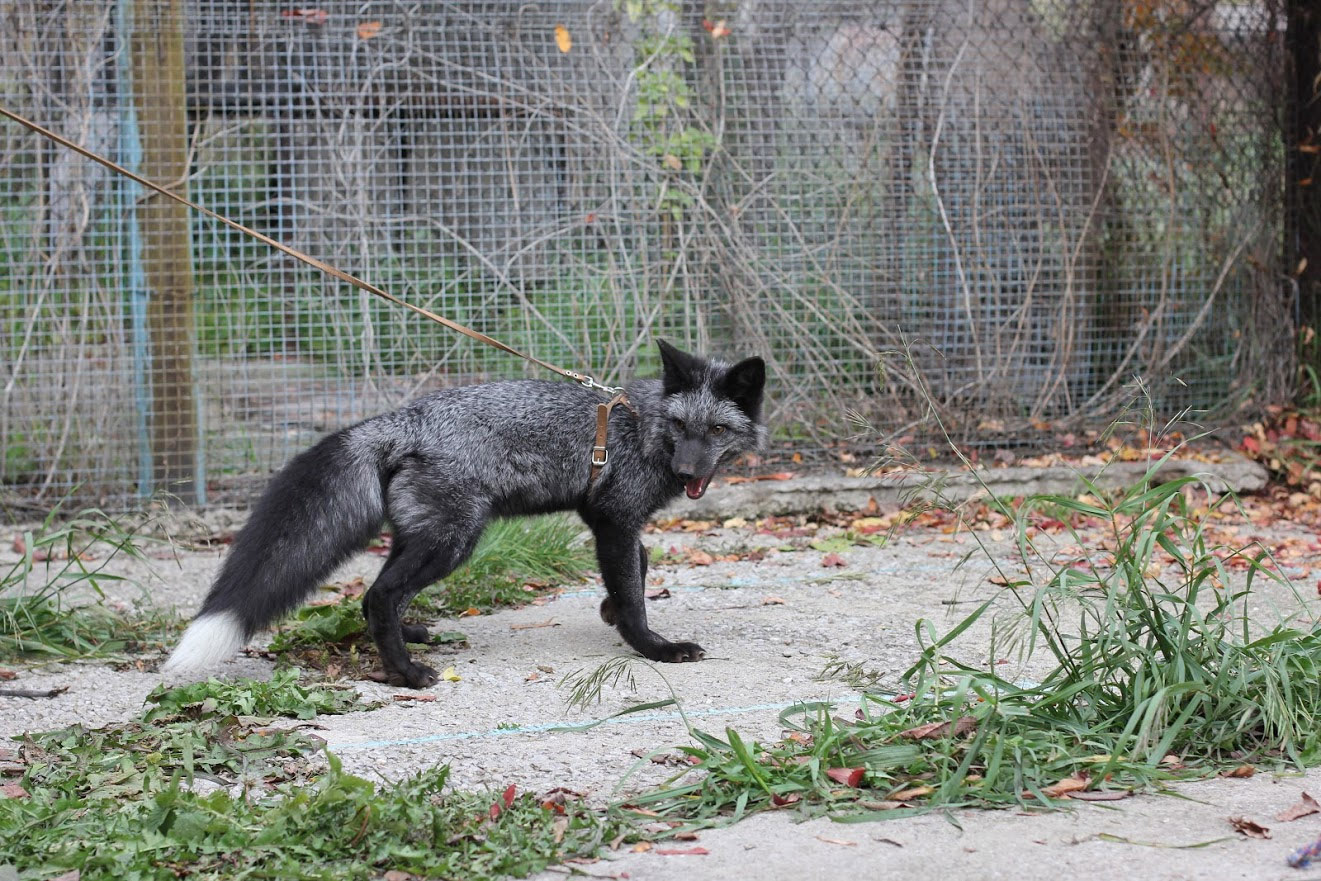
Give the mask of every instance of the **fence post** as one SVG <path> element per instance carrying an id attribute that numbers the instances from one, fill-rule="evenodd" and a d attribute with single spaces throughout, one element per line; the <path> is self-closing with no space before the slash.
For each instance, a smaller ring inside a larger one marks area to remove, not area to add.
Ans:
<path id="1" fill-rule="evenodd" d="M 193 354 L 195 344 L 192 270 L 188 208 L 151 193 L 140 200 L 136 210 L 141 235 L 142 265 L 148 296 L 146 315 L 149 338 L 151 395 L 150 434 L 153 486 L 189 506 L 202 501 L 204 483 L 199 479 L 198 416 L 194 391 Z M 185 189 L 188 170 L 186 86 L 184 59 L 183 0 L 134 0 L 130 44 L 132 90 L 142 148 L 141 175 L 166 186 Z"/>

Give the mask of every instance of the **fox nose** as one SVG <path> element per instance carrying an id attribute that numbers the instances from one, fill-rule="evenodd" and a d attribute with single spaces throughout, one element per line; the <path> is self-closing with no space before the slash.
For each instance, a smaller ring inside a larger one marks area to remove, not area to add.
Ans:
<path id="1" fill-rule="evenodd" d="M 692 463 L 679 463 L 677 462 L 673 464 L 672 469 L 677 476 L 686 481 L 691 479 L 696 476 L 696 466 Z"/>

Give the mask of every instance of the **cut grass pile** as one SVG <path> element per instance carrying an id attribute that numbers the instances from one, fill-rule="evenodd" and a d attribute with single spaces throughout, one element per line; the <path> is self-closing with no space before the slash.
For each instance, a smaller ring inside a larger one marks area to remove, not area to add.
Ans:
<path id="1" fill-rule="evenodd" d="M 541 798 L 507 789 L 501 794 L 444 792 L 448 768 L 434 768 L 398 782 L 375 783 L 345 772 L 316 737 L 295 727 L 282 727 L 270 717 L 365 709 L 351 691 L 298 684 L 295 672 L 269 682 L 206 683 L 151 695 L 156 706 L 134 722 L 92 730 L 80 726 L 21 737 L 17 750 L 0 750 L 0 758 L 9 769 L 21 765 L 23 774 L 0 801 L 0 869 L 10 865 L 27 877 L 48 879 L 77 869 L 83 878 L 129 879 L 367 879 L 395 870 L 417 876 L 474 879 L 527 875 L 571 856 L 590 854 L 621 832 L 614 823 L 558 793 Z"/>
<path id="2" fill-rule="evenodd" d="M 695 743 L 681 748 L 696 766 L 628 804 L 695 826 L 730 822 L 752 811 L 783 808 L 850 821 L 900 816 L 940 808 L 1050 806 L 1063 797 L 1111 799 L 1173 779 L 1210 775 L 1246 763 L 1303 766 L 1321 761 L 1321 677 L 1317 668 L 1321 638 L 1313 622 L 1274 614 L 1272 627 L 1252 618 L 1269 608 L 1254 589 L 1262 576 L 1287 584 L 1266 568 L 1266 553 L 1256 546 L 1217 547 L 1207 539 L 1208 518 L 1217 506 L 1233 503 L 1190 477 L 1154 486 L 1157 461 L 1142 485 L 1107 501 L 1094 485 L 1083 497 L 1032 497 L 1017 510 L 1019 552 L 1025 576 L 1000 570 L 997 580 L 1004 588 L 943 635 L 927 621 L 916 624 L 922 652 L 898 691 L 884 692 L 862 671 L 837 664 L 834 669 L 867 689 L 857 707 L 843 715 L 829 705 L 799 706 L 780 716 L 788 736 L 774 745 L 747 741 L 731 728 L 722 737 L 689 728 Z M 1045 510 L 1105 524 L 1107 537 L 1098 543 L 1074 533 L 1081 556 L 1057 563 L 1032 539 L 1034 512 Z M 996 657 L 1012 647 L 1026 658 L 1049 661 L 1039 682 L 1009 681 L 997 672 Z M 982 619 L 990 620 L 994 647 L 984 663 L 970 663 L 958 638 Z"/>

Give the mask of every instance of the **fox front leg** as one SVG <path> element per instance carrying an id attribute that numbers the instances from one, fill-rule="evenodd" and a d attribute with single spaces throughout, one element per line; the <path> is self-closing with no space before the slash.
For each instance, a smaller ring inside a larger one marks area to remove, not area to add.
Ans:
<path id="1" fill-rule="evenodd" d="M 614 626 L 629 645 L 650 660 L 666 662 L 696 661 L 704 657 L 705 653 L 701 646 L 693 642 L 671 642 L 650 629 L 647 623 L 645 604 L 645 576 L 647 568 L 647 555 L 635 531 L 630 532 L 607 526 L 598 526 L 593 529 L 596 541 L 598 561 L 608 596 L 601 604 L 601 617 L 608 624 Z"/>

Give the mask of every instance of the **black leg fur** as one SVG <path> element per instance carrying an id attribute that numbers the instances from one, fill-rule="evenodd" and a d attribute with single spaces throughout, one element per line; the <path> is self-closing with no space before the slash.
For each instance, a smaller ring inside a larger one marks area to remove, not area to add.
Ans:
<path id="1" fill-rule="evenodd" d="M 648 559 L 636 531 L 624 531 L 608 525 L 596 524 L 593 529 L 602 576 L 609 595 L 600 608 L 603 620 L 617 627 L 621 635 L 629 645 L 650 660 L 666 662 L 696 661 L 704 657 L 704 650 L 694 642 L 671 642 L 650 629 L 647 623 L 645 604 L 645 575 Z"/>

